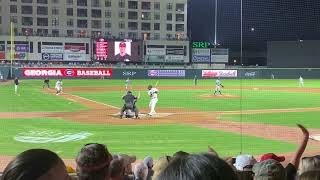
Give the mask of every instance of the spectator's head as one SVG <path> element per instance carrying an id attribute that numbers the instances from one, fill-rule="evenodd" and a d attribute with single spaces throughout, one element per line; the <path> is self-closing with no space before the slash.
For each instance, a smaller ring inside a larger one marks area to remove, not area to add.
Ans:
<path id="1" fill-rule="evenodd" d="M 145 180 L 147 179 L 148 171 L 148 167 L 142 162 L 138 163 L 137 163 L 134 168 L 134 175 L 136 180 Z"/>
<path id="2" fill-rule="evenodd" d="M 152 169 L 153 165 L 154 165 L 153 162 L 153 158 L 150 156 L 148 156 L 144 158 L 144 161 L 143 161 L 146 166 L 150 169 Z"/>
<path id="3" fill-rule="evenodd" d="M 178 157 L 182 157 L 187 156 L 190 154 L 184 151 L 177 151 L 177 152 L 173 154 L 174 159 L 175 158 Z"/>
<path id="4" fill-rule="evenodd" d="M 68 180 L 69 176 L 67 172 L 66 167 L 63 162 L 56 153 L 45 149 L 32 149 L 25 151 L 16 156 L 16 158 L 9 163 L 5 169 L 2 176 L 2 180 L 33 180 L 31 179 L 38 180 L 56 180 L 54 179 Z"/>
<path id="5" fill-rule="evenodd" d="M 132 173 L 132 162 L 133 164 L 136 160 L 136 157 L 134 156 L 132 156 L 124 154 L 119 154 L 117 160 L 118 158 L 121 162 L 122 160 L 123 165 L 125 168 L 125 175 L 133 174 Z"/>
<path id="6" fill-rule="evenodd" d="M 192 180 L 213 180 L 211 179 L 218 180 L 238 180 L 237 176 L 230 166 L 223 160 L 216 156 L 208 153 L 204 154 L 195 154 L 178 158 L 174 158 L 165 169 L 161 172 L 157 178 L 157 180 L 177 180 L 177 179 L 181 180 L 185 179 Z"/>
<path id="7" fill-rule="evenodd" d="M 256 180 L 281 180 L 285 179 L 286 176 L 284 167 L 280 164 L 280 162 L 273 159 L 268 159 L 255 164 L 253 167 L 253 171 L 255 175 L 254 178 Z"/>
<path id="8" fill-rule="evenodd" d="M 124 42 L 120 42 L 119 44 L 120 56 L 125 56 L 126 52 L 126 43 Z"/>
<path id="9" fill-rule="evenodd" d="M 283 162 L 285 159 L 285 157 L 283 156 L 278 156 L 273 153 L 269 153 L 262 155 L 260 159 L 260 162 L 265 160 L 272 159 L 273 159 L 279 162 Z"/>
<path id="10" fill-rule="evenodd" d="M 239 171 L 251 171 L 254 164 L 257 163 L 256 159 L 251 155 L 240 155 L 236 157 L 236 160 L 234 164 L 233 164 L 235 168 Z"/>
<path id="11" fill-rule="evenodd" d="M 168 156 L 162 156 L 164 157 L 160 157 L 155 163 L 152 169 L 153 169 L 154 173 L 154 177 L 158 176 L 168 165 L 172 159 L 172 157 Z"/>
<path id="12" fill-rule="evenodd" d="M 316 171 L 310 171 L 304 172 L 304 173 L 300 175 L 298 179 L 301 180 L 319 180 L 320 178 L 320 171 L 318 170 Z"/>
<path id="13" fill-rule="evenodd" d="M 109 170 L 110 168 L 110 179 L 113 180 L 122 180 L 125 174 L 125 168 L 122 161 L 118 160 L 119 159 L 115 159 L 111 161 L 111 164 Z"/>
<path id="14" fill-rule="evenodd" d="M 304 157 L 302 158 L 300 163 L 299 166 L 299 174 L 303 174 L 305 172 L 312 171 L 317 170 L 315 171 L 320 171 L 320 156 L 313 156 L 311 157 Z"/>
<path id="15" fill-rule="evenodd" d="M 93 143 L 91 144 L 87 144 L 81 149 L 76 158 L 77 167 L 76 170 L 79 180 L 102 180 L 107 179 L 105 178 L 109 176 L 109 170 L 110 162 L 112 161 L 112 157 L 105 146 L 105 145 L 101 144 Z"/>

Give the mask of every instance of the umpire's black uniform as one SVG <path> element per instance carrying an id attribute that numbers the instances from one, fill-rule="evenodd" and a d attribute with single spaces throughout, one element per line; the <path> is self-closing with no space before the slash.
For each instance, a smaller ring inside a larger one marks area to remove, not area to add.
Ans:
<path id="1" fill-rule="evenodd" d="M 134 96 L 133 96 L 131 91 L 129 91 L 128 90 L 127 95 L 123 96 L 123 98 L 122 98 L 125 102 L 125 103 L 121 110 L 120 118 L 122 118 L 124 113 L 124 111 L 126 111 L 128 109 L 133 110 L 131 111 L 135 112 L 135 117 L 138 118 L 139 113 L 137 108 L 135 104 L 138 98 Z"/>

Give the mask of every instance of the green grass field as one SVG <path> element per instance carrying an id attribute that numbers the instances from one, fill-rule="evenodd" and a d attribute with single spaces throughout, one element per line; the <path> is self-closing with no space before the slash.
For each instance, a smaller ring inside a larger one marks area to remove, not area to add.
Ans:
<path id="1" fill-rule="evenodd" d="M 136 154 L 140 158 L 150 154 L 157 157 L 164 154 L 171 154 L 179 150 L 194 152 L 205 152 L 208 144 L 212 145 L 222 156 L 235 155 L 241 152 L 257 155 L 266 152 L 293 152 L 296 145 L 288 143 L 249 136 L 241 137 L 239 133 L 230 133 L 185 125 L 136 125 L 132 126 L 83 124 L 60 119 L 40 118 L 26 119 L 0 118 L 0 124 L 1 128 L 0 145 L 7 148 L 0 148 L 0 155 L 14 155 L 26 149 L 37 147 L 49 148 L 59 153 L 64 158 L 74 158 L 81 145 L 91 142 L 105 143 L 113 153 L 126 152 Z M 224 89 L 224 93 L 242 97 L 231 99 L 205 99 L 197 97 L 202 94 L 211 94 L 214 87 L 214 80 L 199 80 L 198 86 L 206 87 L 200 90 L 161 90 L 165 86 L 193 86 L 192 80 L 132 80 L 133 87 L 154 84 L 159 81 L 159 101 L 157 107 L 162 108 L 183 108 L 188 110 L 207 111 L 222 111 L 299 108 L 320 107 L 320 97 L 318 92 L 288 92 L 276 90 L 270 90 L 238 89 L 242 86 L 247 87 L 297 87 L 297 80 L 221 80 L 226 87 L 239 87 L 236 89 Z M 13 86 L 0 84 L 0 112 L 73 112 L 88 109 L 82 105 L 74 103 L 62 97 L 42 92 L 42 80 L 23 80 L 20 87 L 20 96 L 14 95 Z M 247 123 L 271 124 L 292 127 L 297 123 L 305 124 L 307 127 L 320 128 L 318 119 L 320 112 L 292 112 L 288 113 L 274 113 L 239 115 L 224 115 L 220 117 L 220 121 L 233 121 Z M 121 98 L 125 93 L 124 89 L 116 91 L 92 92 L 71 92 L 75 95 L 118 107 L 122 106 Z M 23 136 L 44 138 L 48 136 L 52 138 L 80 133 L 85 132 L 92 134 L 85 139 L 67 142 L 59 142 L 56 138 L 53 142 L 41 143 L 31 143 L 16 141 L 15 136 Z M 64 87 L 79 87 L 124 86 L 124 80 L 64 80 Z M 138 102 L 138 107 L 148 107 L 149 99 L 145 91 L 141 91 L 141 98 Z M 306 88 L 320 88 L 320 80 L 305 80 Z"/>

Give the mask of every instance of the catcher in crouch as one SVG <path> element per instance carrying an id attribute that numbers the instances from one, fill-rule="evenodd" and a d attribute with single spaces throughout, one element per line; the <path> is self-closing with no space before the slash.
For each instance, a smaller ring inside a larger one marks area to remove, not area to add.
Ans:
<path id="1" fill-rule="evenodd" d="M 221 96 L 222 94 L 221 90 L 222 88 L 223 87 L 224 87 L 221 82 L 220 79 L 220 77 L 218 77 L 218 79 L 216 81 L 216 87 L 214 93 L 215 96 L 217 92 L 219 92 Z"/>
<path id="2" fill-rule="evenodd" d="M 139 113 L 137 108 L 135 104 L 137 101 L 138 97 L 134 96 L 130 90 L 129 92 L 128 90 L 127 95 L 123 96 L 123 98 L 121 99 L 123 99 L 125 103 L 121 110 L 120 116 L 121 120 L 124 114 L 125 111 L 126 113 L 125 117 L 129 118 L 133 117 L 133 113 L 132 113 L 133 111 L 135 116 L 138 120 L 139 116 L 138 117 Z"/>

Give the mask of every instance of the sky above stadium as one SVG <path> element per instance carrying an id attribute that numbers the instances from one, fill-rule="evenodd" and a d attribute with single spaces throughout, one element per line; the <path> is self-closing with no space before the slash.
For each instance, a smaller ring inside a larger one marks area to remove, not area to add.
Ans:
<path id="1" fill-rule="evenodd" d="M 298 0 L 243 0 L 243 37 L 244 47 L 250 49 L 266 49 L 266 41 L 279 40 L 293 40 L 293 41 L 301 39 L 306 40 L 320 39 L 320 0 L 306 0 L 302 1 Z M 218 0 L 217 40 L 223 47 L 236 48 L 236 49 L 240 48 L 240 35 L 241 15 L 240 0 Z M 190 25 L 189 32 L 191 29 L 192 35 L 192 40 L 201 40 L 214 42 L 214 0 L 191 0 L 191 7 L 189 10 Z"/>

